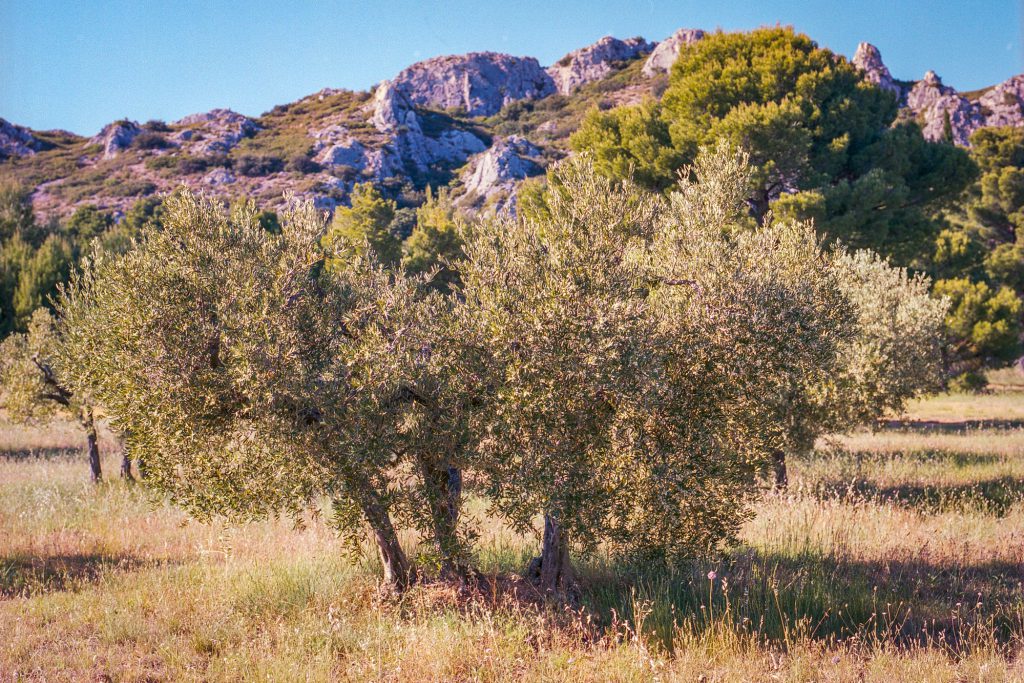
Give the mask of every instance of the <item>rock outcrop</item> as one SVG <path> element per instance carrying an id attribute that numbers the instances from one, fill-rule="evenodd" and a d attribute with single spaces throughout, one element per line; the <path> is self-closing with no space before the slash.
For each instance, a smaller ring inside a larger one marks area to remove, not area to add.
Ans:
<path id="1" fill-rule="evenodd" d="M 684 28 L 678 30 L 668 38 L 656 45 L 643 66 L 642 73 L 648 77 L 652 77 L 659 73 L 667 72 L 675 62 L 682 47 L 695 43 L 704 37 L 705 33 L 702 29 L 690 29 Z"/>
<path id="2" fill-rule="evenodd" d="M 392 82 L 393 86 L 401 91 L 414 104 L 444 110 L 459 110 L 470 116 L 490 116 L 512 101 L 545 97 L 555 92 L 554 81 L 535 59 L 491 52 L 482 52 L 463 55 L 437 57 L 417 63 L 400 72 Z"/>
<path id="3" fill-rule="evenodd" d="M 20 157 L 32 155 L 43 148 L 41 142 L 33 136 L 29 129 L 11 123 L 0 117 L 0 159 L 11 157 Z"/>
<path id="4" fill-rule="evenodd" d="M 985 126 L 1024 126 L 1024 74 L 1013 77 L 995 86 L 981 96 L 978 102 L 985 119 Z"/>
<path id="5" fill-rule="evenodd" d="M 936 141 L 950 137 L 952 141 L 959 145 L 968 145 L 971 133 L 986 124 L 979 105 L 968 100 L 951 87 L 944 85 L 934 71 L 929 71 L 922 80 L 915 83 L 906 96 L 906 105 L 909 110 L 922 124 L 922 133 L 927 140 Z"/>
<path id="6" fill-rule="evenodd" d="M 934 71 L 928 71 L 922 79 L 911 86 L 894 81 L 876 46 L 861 42 L 851 62 L 863 71 L 866 80 L 897 95 L 906 112 L 921 124 L 925 138 L 932 141 L 949 139 L 959 145 L 968 145 L 972 134 L 981 127 L 1024 126 L 1024 75 L 1015 76 L 989 89 L 976 100 L 970 100 L 955 89 L 945 85 Z"/>
<path id="7" fill-rule="evenodd" d="M 469 195 L 492 202 L 496 211 L 514 208 L 515 200 L 515 191 L 520 181 L 526 178 L 543 173 L 544 169 L 541 150 L 521 136 L 514 135 L 495 142 L 489 149 L 473 158 L 463 176 L 463 185 Z"/>
<path id="8" fill-rule="evenodd" d="M 559 93 L 569 95 L 581 85 L 604 78 L 612 72 L 616 64 L 630 60 L 652 51 L 655 45 L 638 36 L 623 41 L 607 35 L 591 45 L 569 53 L 546 70 L 553 80 Z"/>
<path id="9" fill-rule="evenodd" d="M 471 132 L 454 127 L 444 129 L 432 135 L 425 133 L 414 101 L 404 86 L 396 80 L 379 84 L 372 101 L 370 121 L 378 131 L 389 135 L 390 139 L 376 159 L 367 159 L 363 167 L 370 168 L 376 177 L 384 178 L 408 168 L 420 173 L 427 172 L 439 164 L 450 166 L 463 164 L 469 156 L 486 149 L 486 144 Z"/>
<path id="10" fill-rule="evenodd" d="M 366 147 L 352 136 L 351 132 L 343 125 L 333 124 L 318 130 L 311 131 L 310 135 L 316 140 L 313 146 L 314 160 L 325 166 L 346 166 L 359 170 L 366 166 Z"/>
<path id="11" fill-rule="evenodd" d="M 179 143 L 191 153 L 199 155 L 228 152 L 238 144 L 243 138 L 252 136 L 259 130 L 259 126 L 251 119 L 229 109 L 218 108 L 207 112 L 198 113 L 187 116 L 174 123 L 175 126 L 185 128 L 173 136 L 173 140 Z"/>
<path id="12" fill-rule="evenodd" d="M 136 121 L 120 120 L 105 126 L 100 133 L 89 140 L 90 144 L 101 145 L 103 149 L 102 159 L 111 159 L 130 146 L 132 141 L 143 131 Z"/>
<path id="13" fill-rule="evenodd" d="M 860 42 L 851 62 L 865 73 L 866 80 L 877 85 L 881 88 L 902 97 L 903 93 L 901 88 L 893 79 L 888 69 L 884 63 L 878 48 L 868 42 Z"/>

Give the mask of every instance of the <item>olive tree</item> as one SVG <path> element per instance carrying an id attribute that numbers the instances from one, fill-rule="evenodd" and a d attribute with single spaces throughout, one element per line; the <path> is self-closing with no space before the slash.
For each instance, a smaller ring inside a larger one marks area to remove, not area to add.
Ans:
<path id="1" fill-rule="evenodd" d="M 418 282 L 380 268 L 369 255 L 354 255 L 325 269 L 321 241 L 326 223 L 310 204 L 298 205 L 283 217 L 280 235 L 264 231 L 252 203 L 235 207 L 230 213 L 185 191 L 167 201 L 162 230 L 146 230 L 133 249 L 119 256 L 95 255 L 58 301 L 64 340 L 58 366 L 76 386 L 89 386 L 146 465 L 148 483 L 203 520 L 217 514 L 245 521 L 273 514 L 298 514 L 322 496 L 331 498 L 334 524 L 347 541 L 356 545 L 367 527 L 382 559 L 385 581 L 400 589 L 413 578 L 414 569 L 397 536 L 401 525 L 414 526 L 449 559 L 462 546 L 445 472 L 467 454 L 463 390 L 448 379 L 463 365 L 444 340 L 453 335 L 451 307 L 437 294 L 423 294 Z"/>
<path id="2" fill-rule="evenodd" d="M 745 500 L 755 490 L 757 474 L 785 437 L 774 406 L 783 390 L 835 356 L 844 313 L 843 303 L 810 225 L 786 223 L 749 231 L 741 210 L 748 166 L 725 148 L 703 154 L 668 204 L 627 181 L 614 182 L 595 173 L 589 157 L 578 157 L 554 170 L 544 209 L 519 218 L 498 217 L 475 227 L 461 270 L 467 327 L 475 326 L 490 355 L 488 408 L 479 461 L 497 510 L 524 528 L 541 512 L 545 520 L 539 569 L 540 586 L 549 591 L 572 590 L 571 547 L 586 550 L 603 541 L 621 554 L 680 558 L 710 551 L 746 518 Z"/>
<path id="3" fill-rule="evenodd" d="M 102 474 L 93 406 L 86 398 L 87 394 L 73 389 L 59 372 L 54 362 L 62 341 L 56 329 L 53 318 L 48 310 L 39 307 L 31 317 L 27 331 L 10 335 L 0 345 L 0 404 L 11 416 L 26 419 L 48 418 L 61 413 L 76 419 L 85 431 L 92 482 L 99 483 Z"/>
<path id="4" fill-rule="evenodd" d="M 775 488 L 784 489 L 788 484 L 786 453 L 801 455 L 811 452 L 817 437 L 865 426 L 871 427 L 886 414 L 899 412 L 912 397 L 942 388 L 944 323 L 948 300 L 930 296 L 931 281 L 921 274 L 913 275 L 905 269 L 892 266 L 887 260 L 868 250 L 849 251 L 840 245 L 829 254 L 829 267 L 847 305 L 850 317 L 833 362 L 795 384 L 780 409 L 780 415 L 787 426 L 786 438 L 774 461 Z M 799 410 L 794 407 L 794 400 L 803 404 Z"/>

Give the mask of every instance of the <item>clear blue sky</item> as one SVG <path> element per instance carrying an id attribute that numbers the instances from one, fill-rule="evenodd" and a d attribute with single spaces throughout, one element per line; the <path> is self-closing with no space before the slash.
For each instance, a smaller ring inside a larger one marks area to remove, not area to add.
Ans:
<path id="1" fill-rule="evenodd" d="M 59 128 L 92 135 L 104 124 L 118 118 L 174 120 L 190 113 L 225 106 L 252 116 L 328 86 L 362 89 L 392 76 L 409 63 L 435 55 L 490 50 L 537 57 L 546 66 L 567 52 L 609 34 L 659 40 L 679 27 L 737 30 L 778 23 L 792 25 L 833 50 L 851 55 L 860 40 L 876 43 L 895 78 L 916 79 L 931 67 L 949 84 L 963 90 L 989 85 L 1023 71 L 1021 0 L 846 0 L 842 2 L 707 0 L 544 0 L 418 2 L 414 0 L 348 2 L 261 0 L 243 2 L 176 0 L 0 0 L 0 117 L 38 129 Z"/>

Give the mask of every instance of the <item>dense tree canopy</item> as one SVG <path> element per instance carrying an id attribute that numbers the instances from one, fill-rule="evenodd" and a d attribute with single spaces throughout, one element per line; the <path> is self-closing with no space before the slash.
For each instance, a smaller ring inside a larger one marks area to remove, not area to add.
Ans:
<path id="1" fill-rule="evenodd" d="M 1024 237 L 1020 231 L 1024 201 L 1024 132 L 1018 129 L 980 129 L 972 138 L 971 154 L 981 174 L 966 190 L 959 203 L 947 212 L 948 226 L 936 238 L 929 266 L 937 294 L 948 296 L 952 303 L 947 319 L 949 369 L 959 387 L 970 388 L 984 385 L 984 368 L 1005 363 L 1021 356 L 1022 316 L 1024 312 Z"/>
<path id="2" fill-rule="evenodd" d="M 909 263 L 939 231 L 929 206 L 955 195 L 970 178 L 972 167 L 965 153 L 951 145 L 926 143 L 914 123 L 893 124 L 898 109 L 895 97 L 867 82 L 851 63 L 787 28 L 766 28 L 747 33 L 717 33 L 681 50 L 661 102 L 592 112 L 572 138 L 574 149 L 594 152 L 598 170 L 612 177 L 624 177 L 631 168 L 637 181 L 657 191 L 672 187 L 676 170 L 692 160 L 700 147 L 725 138 L 748 152 L 754 169 L 746 199 L 757 221 L 772 207 L 795 219 L 814 218 L 819 232 L 857 248 L 866 246 Z"/>
<path id="3" fill-rule="evenodd" d="M 136 248 L 120 256 L 98 255 L 65 293 L 59 307 L 64 340 L 58 363 L 76 388 L 89 389 L 110 413 L 114 426 L 127 433 L 132 451 L 146 461 L 149 483 L 201 518 L 220 513 L 244 520 L 279 512 L 296 514 L 322 494 L 333 499 L 337 528 L 355 539 L 363 521 L 372 528 L 389 581 L 408 582 L 411 567 L 396 537 L 395 523 L 416 527 L 446 553 L 459 546 L 453 515 L 444 516 L 448 495 L 433 475 L 461 462 L 465 415 L 449 397 L 468 393 L 452 390 L 447 378 L 464 367 L 443 342 L 451 319 L 440 296 L 422 294 L 416 281 L 389 275 L 368 256 L 353 255 L 326 271 L 320 243 L 325 225 L 311 205 L 286 215 L 279 235 L 266 232 L 253 205 L 237 206 L 230 216 L 215 205 L 184 192 L 168 200 L 162 230 L 148 229 Z"/>

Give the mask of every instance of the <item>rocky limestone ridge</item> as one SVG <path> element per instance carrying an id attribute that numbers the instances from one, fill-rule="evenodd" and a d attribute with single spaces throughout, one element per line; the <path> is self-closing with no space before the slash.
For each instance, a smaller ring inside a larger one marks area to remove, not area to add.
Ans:
<path id="1" fill-rule="evenodd" d="M 517 100 L 542 98 L 555 92 L 555 84 L 550 76 L 533 57 L 519 57 L 493 52 L 481 52 L 462 55 L 437 57 L 414 64 L 400 72 L 391 83 L 414 104 L 445 110 L 459 110 L 470 116 L 488 116 L 498 112 L 504 106 Z"/>
<path id="2" fill-rule="evenodd" d="M 865 79 L 883 89 L 893 93 L 900 97 L 904 95 L 902 89 L 893 79 L 888 69 L 882 60 L 880 52 L 876 46 L 866 42 L 860 42 L 851 62 L 865 73 Z"/>
<path id="3" fill-rule="evenodd" d="M 1024 74 L 1013 77 L 995 86 L 981 96 L 978 101 L 987 126 L 1024 126 Z"/>
<path id="4" fill-rule="evenodd" d="M 244 138 L 252 136 L 259 130 L 259 126 L 252 119 L 229 109 L 218 108 L 207 112 L 193 114 L 174 122 L 173 126 L 185 128 L 172 136 L 172 140 L 191 153 L 198 155 L 228 152 Z"/>
<path id="5" fill-rule="evenodd" d="M 142 129 L 137 122 L 126 120 L 120 120 L 104 126 L 100 133 L 89 140 L 89 144 L 102 146 L 102 159 L 110 159 L 129 147 L 134 139 L 141 133 Z"/>
<path id="6" fill-rule="evenodd" d="M 636 37 L 625 40 L 620 40 L 607 35 L 591 45 L 569 53 L 547 70 L 559 92 L 566 95 L 570 94 L 580 86 L 606 77 L 613 71 L 615 63 L 633 59 L 654 49 L 654 45 L 641 37 Z"/>
<path id="7" fill-rule="evenodd" d="M 658 74 L 667 72 L 674 63 L 682 47 L 695 43 L 705 36 L 705 32 L 700 29 L 681 28 L 666 39 L 656 45 L 646 61 L 642 69 L 643 76 L 652 77 Z"/>
<path id="8" fill-rule="evenodd" d="M 956 144 L 966 146 L 970 144 L 970 136 L 981 127 L 1011 126 L 1024 126 L 1024 75 L 1015 76 L 989 89 L 976 100 L 970 100 L 955 89 L 942 83 L 941 78 L 933 71 L 928 71 L 923 78 L 909 87 L 894 80 L 881 58 L 880 50 L 868 43 L 860 43 L 852 62 L 864 71 L 866 79 L 897 95 L 906 112 L 921 124 L 924 137 L 932 142 L 949 138 Z"/>
<path id="9" fill-rule="evenodd" d="M 906 96 L 906 107 L 922 124 L 922 132 L 925 138 L 932 141 L 938 141 L 950 136 L 956 144 L 965 146 L 969 144 L 970 135 L 979 128 L 986 125 L 979 106 L 959 94 L 955 89 L 944 85 L 934 71 L 928 71 L 923 79 L 914 84 Z"/>
<path id="10" fill-rule="evenodd" d="M 13 124 L 0 117 L 0 159 L 11 157 L 19 157 L 32 155 L 43 148 L 42 144 L 27 128 Z"/>
<path id="11" fill-rule="evenodd" d="M 514 210 L 516 189 L 523 178 L 542 173 L 550 160 L 566 154 L 566 137 L 577 120 L 573 97 L 593 105 L 591 88 L 578 93 L 579 86 L 614 76 L 621 61 L 636 60 L 646 79 L 629 70 L 629 78 L 612 78 L 598 93 L 601 108 L 636 103 L 656 92 L 682 47 L 703 39 L 704 31 L 682 28 L 660 44 L 607 37 L 569 54 L 545 71 L 536 60 L 488 52 L 436 58 L 414 64 L 366 94 L 327 88 L 254 119 L 224 108 L 192 115 L 164 127 L 118 120 L 90 140 L 101 152 L 90 150 L 80 169 L 92 168 L 99 155 L 108 160 L 130 147 L 134 153 L 104 165 L 125 187 L 94 178 L 81 178 L 91 193 L 67 190 L 78 186 L 81 170 L 68 170 L 64 155 L 82 155 L 85 138 L 55 131 L 40 133 L 0 120 L 0 156 L 23 156 L 13 175 L 40 180 L 32 198 L 41 215 L 68 215 L 78 204 L 93 203 L 106 210 L 123 212 L 141 195 L 167 192 L 184 183 L 223 197 L 252 196 L 271 205 L 290 192 L 314 200 L 317 206 L 328 210 L 345 200 L 355 182 L 380 182 L 392 192 L 448 183 L 458 172 L 460 201 L 465 207 Z M 983 126 L 1024 126 L 1024 75 L 1016 76 L 975 96 L 966 96 L 945 85 L 932 72 L 918 83 L 894 80 L 876 47 L 863 43 L 851 61 L 864 71 L 865 78 L 900 97 L 901 117 L 919 121 L 927 137 L 967 144 L 971 133 Z M 241 152 L 237 147 L 246 136 L 253 136 L 245 155 L 274 157 L 284 169 L 250 175 L 243 165 L 230 165 Z M 547 107 L 526 108 L 487 120 L 470 118 L 487 116 L 516 101 L 541 98 L 557 93 L 567 93 Z M 312 164 L 295 166 L 289 162 L 308 149 Z M 167 161 L 149 165 L 150 156 L 168 156 Z M 197 156 L 180 165 L 173 157 Z"/>
<path id="12" fill-rule="evenodd" d="M 541 150 L 521 136 L 513 135 L 497 141 L 488 149 L 472 159 L 463 175 L 463 185 L 469 195 L 478 199 L 491 200 L 494 210 L 498 211 L 515 210 L 515 192 L 519 182 L 526 178 L 543 173 L 544 168 Z"/>

